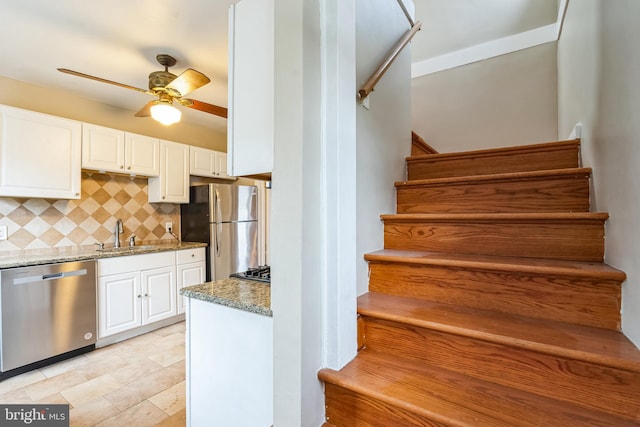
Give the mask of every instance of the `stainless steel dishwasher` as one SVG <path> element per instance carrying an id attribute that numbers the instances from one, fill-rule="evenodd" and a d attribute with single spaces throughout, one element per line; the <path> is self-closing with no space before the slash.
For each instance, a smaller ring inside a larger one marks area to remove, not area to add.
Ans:
<path id="1" fill-rule="evenodd" d="M 96 276 L 95 261 L 91 260 L 0 270 L 0 321 L 1 325 L 0 346 L 0 379 L 1 379 L 94 349 L 96 340 Z"/>

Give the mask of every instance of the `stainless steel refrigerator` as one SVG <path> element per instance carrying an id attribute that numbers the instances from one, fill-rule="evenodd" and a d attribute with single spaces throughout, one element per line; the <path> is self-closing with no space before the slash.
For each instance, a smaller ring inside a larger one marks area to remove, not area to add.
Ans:
<path id="1" fill-rule="evenodd" d="M 207 243 L 207 268 L 206 277 L 207 281 L 228 278 L 230 274 L 258 267 L 258 248 L 257 187 L 249 186 L 222 184 L 193 185 L 190 189 L 190 203 L 181 205 L 181 241 L 202 242 Z"/>

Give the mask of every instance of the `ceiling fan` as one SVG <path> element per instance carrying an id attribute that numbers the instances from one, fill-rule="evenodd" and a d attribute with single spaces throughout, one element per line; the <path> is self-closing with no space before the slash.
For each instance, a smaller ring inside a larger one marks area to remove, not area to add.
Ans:
<path id="1" fill-rule="evenodd" d="M 178 122 L 181 117 L 181 112 L 172 105 L 174 100 L 182 106 L 227 118 L 227 108 L 222 107 L 193 99 L 184 98 L 184 96 L 210 82 L 209 78 L 200 72 L 189 68 L 177 76 L 167 70 L 176 64 L 176 59 L 167 54 L 158 54 L 155 59 L 164 67 L 164 71 L 156 71 L 149 74 L 148 83 L 149 89 L 147 90 L 63 68 L 57 68 L 61 72 L 133 90 L 151 95 L 158 98 L 149 102 L 134 115 L 138 117 L 152 117 L 163 124 L 168 125 Z"/>

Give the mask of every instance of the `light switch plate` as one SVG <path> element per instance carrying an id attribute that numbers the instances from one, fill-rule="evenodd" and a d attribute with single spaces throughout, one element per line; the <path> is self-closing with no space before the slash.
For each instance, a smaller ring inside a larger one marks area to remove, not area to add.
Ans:
<path id="1" fill-rule="evenodd" d="M 171 222 L 167 222 L 166 221 L 165 226 L 166 233 L 171 233 L 173 229 L 173 223 Z"/>
<path id="2" fill-rule="evenodd" d="M 7 240 L 8 238 L 8 226 L 4 225 L 5 226 L 0 226 L 0 240 Z"/>

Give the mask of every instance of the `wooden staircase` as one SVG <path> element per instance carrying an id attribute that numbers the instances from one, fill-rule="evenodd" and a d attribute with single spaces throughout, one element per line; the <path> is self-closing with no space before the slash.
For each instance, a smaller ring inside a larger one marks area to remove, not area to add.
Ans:
<path id="1" fill-rule="evenodd" d="M 626 274 L 604 264 L 604 224 L 609 215 L 589 212 L 589 169 L 579 167 L 579 140 L 449 154 L 427 154 L 417 149 L 407 161 L 408 182 L 397 182 L 397 214 L 380 216 L 384 222 L 384 250 L 366 255 L 370 270 L 369 292 L 358 299 L 359 352 L 354 360 L 341 370 L 322 369 L 318 377 L 325 382 L 326 427 L 403 426 L 640 426 L 640 352 L 620 331 L 620 288 Z"/>

